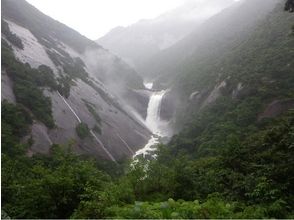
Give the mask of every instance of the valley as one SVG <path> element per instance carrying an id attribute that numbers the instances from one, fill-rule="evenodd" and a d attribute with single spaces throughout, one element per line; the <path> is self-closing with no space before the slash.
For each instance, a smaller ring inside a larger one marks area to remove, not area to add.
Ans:
<path id="1" fill-rule="evenodd" d="M 294 17 L 292 0 L 206 0 L 186 0 L 178 7 L 153 18 L 138 21 L 126 27 L 116 27 L 96 41 L 91 40 L 64 24 L 48 16 L 24 0 L 2 0 L 1 69 L 1 201 L 1 218 L 6 219 L 211 219 L 292 219 L 294 215 L 294 67 Z"/>

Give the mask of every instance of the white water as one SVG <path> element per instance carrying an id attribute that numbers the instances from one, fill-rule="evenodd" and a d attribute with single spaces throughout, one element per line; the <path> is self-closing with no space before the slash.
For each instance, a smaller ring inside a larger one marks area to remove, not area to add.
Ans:
<path id="1" fill-rule="evenodd" d="M 145 88 L 150 89 L 154 88 L 153 87 L 153 82 L 144 82 L 144 84 Z"/>
<path id="2" fill-rule="evenodd" d="M 133 157 L 134 158 L 139 155 L 143 155 L 144 156 L 150 153 L 151 152 L 156 150 L 156 149 L 155 145 L 160 143 L 159 140 L 162 137 L 168 136 L 168 122 L 162 121 L 160 118 L 160 113 L 162 100 L 166 92 L 166 90 L 161 90 L 163 91 L 159 91 L 153 92 L 150 98 L 148 105 L 147 112 L 147 116 L 145 122 L 146 125 L 150 130 L 153 134 L 147 144 L 141 149 L 137 151 Z M 152 89 L 153 85 L 153 83 L 144 83 L 145 87 L 148 89 Z"/>
<path id="3" fill-rule="evenodd" d="M 144 157 L 150 153 L 151 152 L 156 150 L 156 148 L 154 146 L 157 144 L 159 144 L 159 139 L 153 135 L 146 145 L 145 146 L 145 147 L 137 151 L 133 157 L 134 158 L 139 155 L 143 155 Z"/>
<path id="4" fill-rule="evenodd" d="M 161 126 L 160 114 L 161 106 L 162 99 L 166 91 L 165 90 L 158 92 L 154 92 L 151 96 L 149 102 L 147 110 L 146 125 L 152 132 L 154 134 L 160 136 L 164 136 L 164 132 Z"/>

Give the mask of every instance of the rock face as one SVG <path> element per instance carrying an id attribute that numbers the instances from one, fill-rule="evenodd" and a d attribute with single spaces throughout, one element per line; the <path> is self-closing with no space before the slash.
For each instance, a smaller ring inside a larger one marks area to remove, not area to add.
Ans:
<path id="1" fill-rule="evenodd" d="M 146 119 L 147 115 L 147 111 L 150 95 L 150 91 L 146 90 L 133 90 L 129 89 L 125 94 L 124 96 L 126 101 L 127 102 L 133 107 L 135 111 L 137 111 L 142 118 L 142 119 Z"/>
<path id="2" fill-rule="evenodd" d="M 236 89 L 233 90 L 232 94 L 232 98 L 235 99 L 239 98 L 242 90 L 244 87 L 242 84 L 242 83 L 239 82 Z"/>
<path id="3" fill-rule="evenodd" d="M 222 81 L 221 83 L 217 84 L 213 90 L 211 92 L 202 105 L 201 108 L 203 108 L 208 105 L 214 102 L 215 102 L 215 101 L 221 94 L 221 89 L 226 87 L 227 84 L 226 81 Z"/>
<path id="4" fill-rule="evenodd" d="M 176 106 L 177 105 L 176 100 L 177 100 L 171 92 L 167 92 L 163 98 L 161 105 L 160 114 L 161 119 L 166 121 L 170 121 L 174 117 Z"/>
<path id="5" fill-rule="evenodd" d="M 265 118 L 272 118 L 276 117 L 289 110 L 290 109 L 294 108 L 294 99 L 288 99 L 286 100 L 276 100 L 269 104 L 266 108 L 263 113 L 259 115 L 258 119 L 259 121 Z"/>
<path id="6" fill-rule="evenodd" d="M 59 92 L 43 88 L 44 95 L 51 98 L 53 117 L 56 125 L 54 129 L 49 129 L 39 121 L 35 121 L 32 127 L 32 135 L 34 142 L 28 154 L 39 153 L 48 153 L 52 143 L 61 144 L 70 144 L 74 151 L 80 154 L 86 154 L 116 161 L 120 159 L 132 156 L 134 152 L 144 146 L 150 137 L 150 132 L 143 123 L 144 110 L 148 104 L 147 95 L 141 94 L 139 90 L 143 87 L 143 81 L 134 70 L 120 59 L 68 27 L 46 16 L 23 0 L 3 0 L 2 5 L 2 17 L 9 27 L 10 31 L 22 40 L 23 49 L 16 47 L 2 33 L 2 38 L 10 45 L 16 58 L 23 63 L 29 63 L 32 68 L 36 68 L 41 65 L 46 65 L 52 70 L 56 78 L 65 77 L 73 77 L 68 98 L 61 96 Z M 6 99 L 11 102 L 15 102 L 13 91 L 13 82 L 3 69 L 2 74 L 2 100 Z M 76 126 L 81 122 L 86 123 L 91 131 L 91 135 L 84 139 L 79 138 L 76 132 Z"/>
<path id="7" fill-rule="evenodd" d="M 1 93 L 2 93 L 1 97 L 1 101 L 5 99 L 13 103 L 15 103 L 15 97 L 12 88 L 13 85 L 12 82 L 8 76 L 5 70 L 2 70 L 1 73 Z"/>

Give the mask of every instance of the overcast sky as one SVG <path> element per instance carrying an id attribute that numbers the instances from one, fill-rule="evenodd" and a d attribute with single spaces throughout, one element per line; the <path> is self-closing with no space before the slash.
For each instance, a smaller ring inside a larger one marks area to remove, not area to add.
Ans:
<path id="1" fill-rule="evenodd" d="M 126 26 L 136 22 L 141 19 L 153 18 L 165 12 L 178 6 L 185 2 L 185 0 L 26 0 L 47 15 L 71 27 L 92 40 L 95 40 L 107 33 L 111 29 L 117 26 Z"/>

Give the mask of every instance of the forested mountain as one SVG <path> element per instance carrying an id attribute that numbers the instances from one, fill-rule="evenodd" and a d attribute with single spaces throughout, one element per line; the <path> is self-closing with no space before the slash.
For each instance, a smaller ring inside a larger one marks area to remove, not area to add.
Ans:
<path id="1" fill-rule="evenodd" d="M 29 20 L 35 16 L 18 17 L 29 10 L 36 10 L 23 1 L 8 1 L 1 6 L 7 11 L 13 11 L 20 7 L 17 14 L 2 12 L 2 93 L 5 99 L 2 103 L 2 218 L 71 218 L 84 219 L 110 218 L 151 219 L 258 218 L 294 218 L 294 41 L 294 14 L 284 10 L 285 1 L 273 0 L 241 0 L 209 19 L 184 38 L 165 51 L 160 52 L 145 61 L 146 78 L 154 78 L 154 85 L 146 91 L 152 94 L 149 103 L 163 97 L 161 105 L 155 108 L 162 120 L 172 127 L 174 134 L 165 144 L 158 144 L 152 155 L 139 157 L 119 164 L 103 162 L 92 157 L 76 155 L 75 141 L 60 145 L 54 144 L 48 149 L 49 153 L 31 155 L 29 150 L 40 145 L 28 135 L 36 123 L 46 125 L 50 139 L 56 137 L 49 132 L 60 128 L 56 112 L 65 117 L 61 101 L 66 100 L 82 119 L 85 110 L 93 116 L 89 121 L 82 120 L 74 130 L 81 140 L 82 150 L 90 128 L 89 123 L 94 121 L 98 126 L 91 131 L 99 134 L 100 120 L 102 125 L 102 134 L 98 139 L 112 141 L 116 130 L 107 130 L 107 126 L 128 133 L 127 137 L 134 141 L 130 148 L 136 150 L 136 142 L 143 143 L 142 139 L 138 141 L 137 135 L 150 137 L 149 131 L 128 113 L 130 108 L 143 109 L 145 97 L 141 95 L 142 79 L 121 60 L 118 65 L 121 81 L 129 83 L 128 76 L 135 76 L 127 93 L 113 91 L 111 76 L 118 77 L 112 69 L 105 75 L 100 71 L 91 69 L 90 61 L 84 57 L 86 48 L 90 47 L 112 58 L 118 58 L 74 32 L 69 32 L 79 38 L 79 43 L 67 33 L 62 37 L 57 29 L 41 35 L 34 32 L 36 23 L 31 24 L 26 20 L 43 23 L 45 18 L 57 25 L 64 26 L 44 16 Z M 37 56 L 31 54 L 25 48 L 37 41 L 49 56 L 46 63 Z M 102 113 L 106 102 L 117 112 Z M 81 97 L 85 109 L 77 111 L 78 102 Z M 92 56 L 97 66 L 102 65 L 98 55 Z M 133 100 L 126 104 L 126 97 L 137 97 L 137 103 Z M 97 90 L 97 98 L 89 100 Z M 107 93 L 101 93 L 101 85 Z M 117 114 L 124 119 L 113 118 Z M 123 83 L 117 88 L 125 88 Z M 114 94 L 105 97 L 101 94 Z M 123 144 L 121 140 L 116 149 Z M 59 132 L 68 130 L 64 127 Z M 51 50 L 54 58 L 49 55 Z M 103 139 L 104 133 L 108 139 Z"/>
<path id="2" fill-rule="evenodd" d="M 157 86 L 171 86 L 170 92 L 165 97 L 167 103 L 173 107 L 174 112 L 169 113 L 169 117 L 180 117 L 176 124 L 176 127 L 190 120 L 189 115 L 201 110 L 221 97 L 229 97 L 233 100 L 239 100 L 256 95 L 265 106 L 279 99 L 284 90 L 285 99 L 291 94 L 293 82 L 291 65 L 293 53 L 291 49 L 293 46 L 293 38 L 291 38 L 291 28 L 293 24 L 293 14 L 284 12 L 282 3 L 274 0 L 265 2 L 261 1 L 256 5 L 256 1 L 247 0 L 211 19 L 205 26 L 212 24 L 211 30 L 216 32 L 210 34 L 204 33 L 212 37 L 203 37 L 198 32 L 198 39 L 194 34 L 187 38 L 187 42 L 182 42 L 169 50 L 169 56 L 163 56 L 158 69 L 163 71 L 157 74 L 160 76 L 156 78 Z M 179 51 L 187 50 L 191 54 L 182 59 L 176 52 L 176 46 Z M 190 114 L 185 114 L 186 120 L 182 118 L 181 111 L 190 111 Z M 165 68 L 165 63 L 170 63 L 170 67 Z M 262 90 L 264 97 L 257 93 Z M 188 50 L 188 41 L 192 46 Z M 151 68 L 157 65 L 152 62 Z M 199 38 L 203 41 L 198 44 Z M 214 40 L 217 35 L 217 41 Z"/>
<path id="3" fill-rule="evenodd" d="M 73 149 L 80 154 L 88 154 L 108 159 L 117 160 L 131 156 L 135 150 L 143 146 L 149 138 L 150 132 L 130 110 L 137 108 L 127 101 L 129 94 L 137 94 L 135 90 L 143 87 L 143 80 L 137 73 L 120 59 L 105 50 L 94 42 L 84 37 L 77 32 L 43 14 L 23 0 L 3 0 L 2 6 L 2 99 L 22 106 L 32 119 L 29 131 L 22 134 L 26 139 L 33 139 L 28 154 L 38 153 L 49 153 L 51 143 L 64 144 L 70 141 Z"/>
<path id="4" fill-rule="evenodd" d="M 180 75 L 189 68 L 193 69 L 196 66 L 193 64 L 200 62 L 208 57 L 214 56 L 215 58 L 224 56 L 224 53 L 230 53 L 231 49 L 237 46 L 244 41 L 258 25 L 260 21 L 264 19 L 267 15 L 275 6 L 280 1 L 276 0 L 263 1 L 261 0 L 247 0 L 243 1 L 239 1 L 214 16 L 193 31 L 183 39 L 171 47 L 164 50 L 144 62 L 139 70 L 144 74 L 151 75 L 150 77 L 158 76 L 165 77 L 164 80 L 171 81 L 175 75 Z"/>
<path id="5" fill-rule="evenodd" d="M 194 0 L 185 1 L 182 5 L 153 19 L 145 19 L 127 27 L 116 27 L 104 36 L 97 40 L 98 43 L 121 57 L 127 62 L 138 70 L 140 70 L 142 65 L 148 60 L 161 51 L 169 48 L 185 37 L 210 17 L 216 14 L 225 8 L 233 4 L 234 0 L 208 0 L 204 1 Z M 147 77 L 144 72 L 144 77 Z"/>

